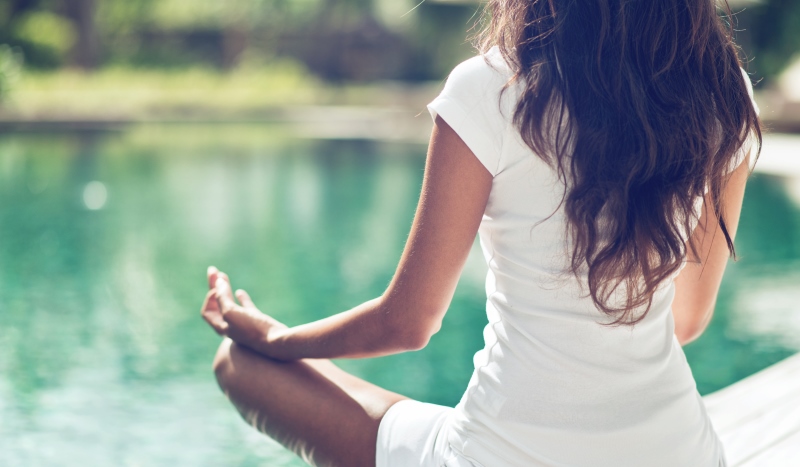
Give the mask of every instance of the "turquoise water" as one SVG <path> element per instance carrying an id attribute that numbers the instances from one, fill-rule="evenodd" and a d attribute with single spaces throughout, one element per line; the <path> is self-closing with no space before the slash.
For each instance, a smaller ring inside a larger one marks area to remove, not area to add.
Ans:
<path id="1" fill-rule="evenodd" d="M 425 148 L 419 145 L 289 139 L 276 129 L 253 126 L 153 126 L 117 132 L 0 134 L 0 466 L 174 466 L 294 466 L 302 463 L 243 424 L 217 389 L 209 365 L 219 340 L 197 314 L 205 291 L 204 269 L 212 263 L 229 273 L 236 287 L 247 288 L 260 308 L 290 325 L 321 318 L 379 295 L 392 276 L 411 222 L 422 177 Z M 750 182 L 737 243 L 741 259 L 727 270 L 712 327 L 686 351 L 702 394 L 721 388 L 800 350 L 800 195 L 800 181 L 757 175 Z M 379 359 L 339 362 L 347 369 L 375 383 L 425 401 L 455 405 L 469 378 L 472 354 L 482 346 L 484 264 L 474 248 L 442 330 L 423 351 Z"/>

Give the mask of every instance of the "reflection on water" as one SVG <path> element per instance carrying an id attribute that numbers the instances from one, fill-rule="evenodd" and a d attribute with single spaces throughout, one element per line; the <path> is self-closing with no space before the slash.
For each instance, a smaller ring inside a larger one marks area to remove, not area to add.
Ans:
<path id="1" fill-rule="evenodd" d="M 219 340 L 198 317 L 206 265 L 213 264 L 230 273 L 235 286 L 248 289 L 261 308 L 289 324 L 298 324 L 344 310 L 380 294 L 390 278 L 410 226 L 424 164 L 423 146 L 287 140 L 262 127 L 144 127 L 128 132 L 109 134 L 24 134 L 0 136 L 0 304 L 0 466 L 61 465 L 193 465 L 300 465 L 299 461 L 243 425 L 219 392 L 210 372 L 210 361 Z M 799 349 L 800 209 L 791 194 L 796 182 L 761 175 L 751 180 L 737 242 L 742 259 L 727 272 L 712 328 L 686 351 L 702 393 L 723 387 Z M 344 367 L 374 382 L 422 400 L 455 405 L 469 377 L 472 353 L 482 346 L 484 267 L 477 248 L 472 254 L 443 327 L 425 350 L 381 359 L 340 362 Z"/>

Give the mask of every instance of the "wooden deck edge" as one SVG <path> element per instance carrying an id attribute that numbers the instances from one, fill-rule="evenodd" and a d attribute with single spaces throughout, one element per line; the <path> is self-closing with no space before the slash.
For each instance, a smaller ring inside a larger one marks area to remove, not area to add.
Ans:
<path id="1" fill-rule="evenodd" d="M 800 352 L 723 389 L 703 397 L 710 419 L 724 447 L 730 467 L 792 467 L 800 465 L 800 419 Z"/>

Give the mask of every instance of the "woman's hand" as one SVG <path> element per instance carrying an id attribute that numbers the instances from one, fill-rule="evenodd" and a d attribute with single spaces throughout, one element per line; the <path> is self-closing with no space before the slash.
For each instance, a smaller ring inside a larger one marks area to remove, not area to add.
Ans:
<path id="1" fill-rule="evenodd" d="M 208 271 L 209 291 L 206 296 L 202 307 L 201 314 L 204 319 L 218 334 L 226 336 L 236 342 L 264 355 L 271 357 L 269 350 L 269 344 L 276 334 L 287 328 L 283 324 L 258 310 L 247 293 L 243 290 L 237 290 L 236 295 L 239 305 L 234 299 L 228 276 L 213 267 L 209 267 Z"/>

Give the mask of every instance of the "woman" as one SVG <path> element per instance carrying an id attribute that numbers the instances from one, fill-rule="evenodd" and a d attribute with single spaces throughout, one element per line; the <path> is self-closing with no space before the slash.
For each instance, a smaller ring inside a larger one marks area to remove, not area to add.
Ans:
<path id="1" fill-rule="evenodd" d="M 482 56 L 464 62 L 453 71 L 441 95 L 429 105 L 435 121 L 418 210 L 396 274 L 382 297 L 314 323 L 288 328 L 258 310 L 243 290 L 233 296 L 227 276 L 211 267 L 203 316 L 215 330 L 226 337 L 213 364 L 221 387 L 247 420 L 313 464 L 343 466 L 725 466 L 723 450 L 706 414 L 680 345 L 697 338 L 710 320 L 726 261 L 732 253 L 750 158 L 755 159 L 761 135 L 748 77 L 742 72 L 734 43 L 712 0 L 620 1 L 492 0 Z M 412 401 L 347 374 L 326 359 L 372 357 L 422 348 L 439 328 L 477 231 L 488 266 L 486 347 L 475 356 L 475 371 L 460 403 L 454 409 Z"/>

